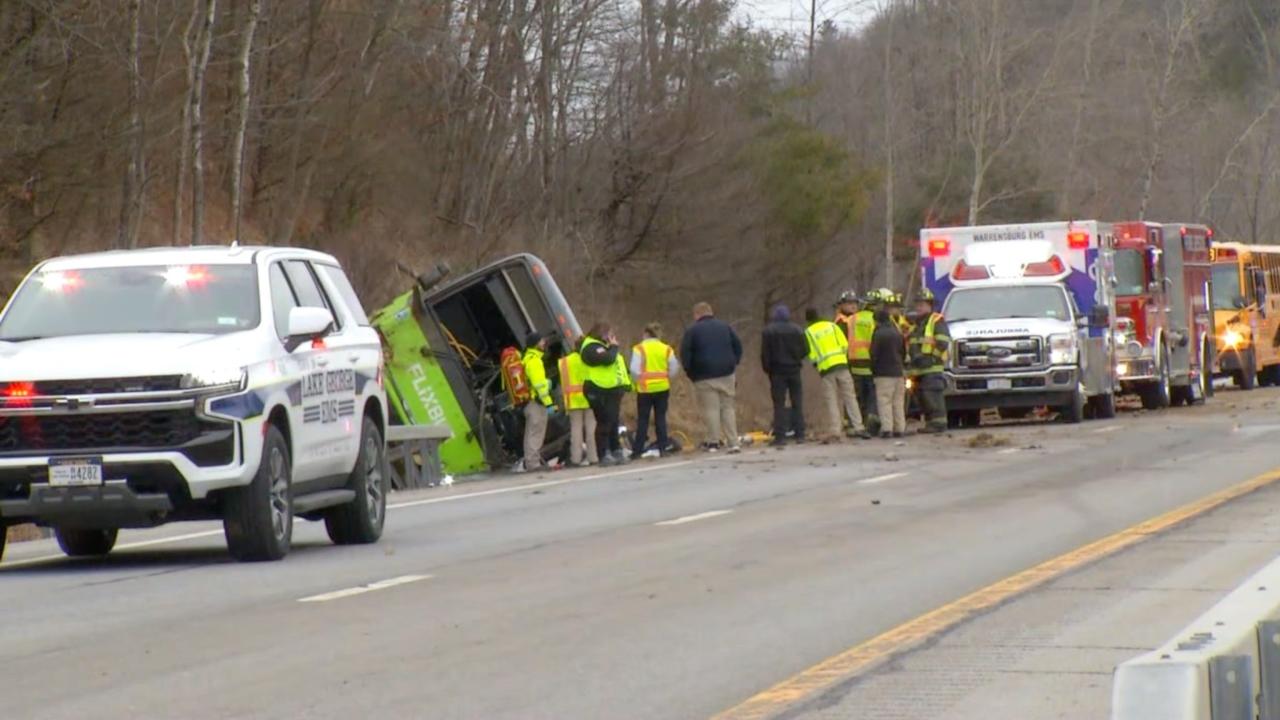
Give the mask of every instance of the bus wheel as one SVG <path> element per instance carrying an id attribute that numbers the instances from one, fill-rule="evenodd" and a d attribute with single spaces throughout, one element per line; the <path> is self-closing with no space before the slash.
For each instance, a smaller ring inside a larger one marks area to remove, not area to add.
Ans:
<path id="1" fill-rule="evenodd" d="M 1256 358 L 1254 352 L 1250 349 L 1244 356 L 1238 382 L 1238 386 L 1243 390 L 1253 390 L 1257 385 L 1258 375 L 1256 365 Z"/>

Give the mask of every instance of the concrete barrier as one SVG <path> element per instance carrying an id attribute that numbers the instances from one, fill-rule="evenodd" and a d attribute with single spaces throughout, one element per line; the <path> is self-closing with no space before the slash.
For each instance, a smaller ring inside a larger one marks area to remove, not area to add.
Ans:
<path id="1" fill-rule="evenodd" d="M 1280 558 L 1263 568 L 1162 647 L 1117 666 L 1114 676 L 1111 720 L 1280 720 Z"/>

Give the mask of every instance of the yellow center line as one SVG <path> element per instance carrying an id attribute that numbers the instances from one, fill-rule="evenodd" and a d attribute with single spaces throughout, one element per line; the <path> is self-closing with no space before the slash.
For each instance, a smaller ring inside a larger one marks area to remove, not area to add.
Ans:
<path id="1" fill-rule="evenodd" d="M 1280 469 L 1276 469 L 1198 500 L 1056 557 L 983 588 L 918 617 L 823 661 L 715 716 L 712 720 L 765 720 L 840 683 L 855 677 L 1004 602 L 1079 568 L 1114 554 L 1231 501 L 1280 481 Z"/>

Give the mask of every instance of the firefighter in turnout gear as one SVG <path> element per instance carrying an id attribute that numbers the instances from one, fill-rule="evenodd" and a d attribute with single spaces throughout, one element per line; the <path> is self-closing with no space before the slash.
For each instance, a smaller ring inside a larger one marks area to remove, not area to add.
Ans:
<path id="1" fill-rule="evenodd" d="M 880 422 L 871 365 L 871 343 L 875 328 L 874 314 L 880 299 L 880 291 L 872 290 L 864 297 L 860 308 L 855 302 L 847 306 L 854 309 L 853 318 L 849 325 L 849 344 L 850 370 L 853 377 L 855 391 L 859 404 L 862 409 L 864 423 L 869 433 L 878 434 L 880 429 Z"/>
<path id="2" fill-rule="evenodd" d="M 546 370 L 544 358 L 548 343 L 548 338 L 535 331 L 526 338 L 526 348 L 522 358 L 522 364 L 531 389 L 530 399 L 524 407 L 525 428 L 523 445 L 524 457 L 514 470 L 518 472 L 534 471 L 542 468 L 544 464 L 541 455 L 547 429 L 548 409 L 552 407 L 554 402 Z"/>
<path id="3" fill-rule="evenodd" d="M 861 413 L 853 387 L 853 379 L 848 370 L 848 341 L 844 329 L 836 323 L 821 318 L 817 310 L 811 308 L 806 311 L 807 327 L 805 331 L 809 350 L 808 357 L 822 377 L 826 428 L 822 440 L 826 444 L 840 439 L 842 412 L 847 414 L 851 421 L 851 432 L 864 439 L 870 437 L 863 424 Z"/>
<path id="4" fill-rule="evenodd" d="M 916 382 L 918 394 L 926 416 L 926 425 L 920 432 L 933 433 L 945 431 L 947 427 L 947 413 L 945 399 L 946 382 L 943 372 L 951 341 L 945 320 L 934 308 L 934 295 L 927 289 L 923 289 L 916 301 L 917 320 L 908 342 L 909 360 Z"/>

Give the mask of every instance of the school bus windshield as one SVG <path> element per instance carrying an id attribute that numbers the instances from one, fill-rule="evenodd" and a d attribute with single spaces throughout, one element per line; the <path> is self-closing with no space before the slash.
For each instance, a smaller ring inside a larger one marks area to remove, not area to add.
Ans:
<path id="1" fill-rule="evenodd" d="M 1212 275 L 1212 304 L 1215 309 L 1227 310 L 1236 308 L 1236 300 L 1243 297 L 1239 277 L 1239 265 L 1234 261 L 1217 263 L 1213 266 Z"/>

